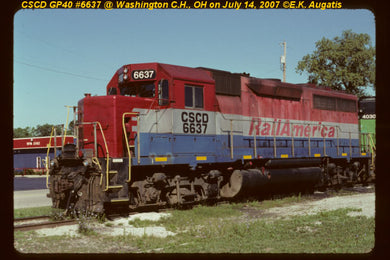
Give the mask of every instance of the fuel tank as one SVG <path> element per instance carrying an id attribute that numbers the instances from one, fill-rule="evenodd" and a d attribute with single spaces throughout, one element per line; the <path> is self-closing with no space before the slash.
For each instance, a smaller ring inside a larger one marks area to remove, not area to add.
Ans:
<path id="1" fill-rule="evenodd" d="M 278 192 L 288 192 L 309 190 L 320 184 L 322 180 L 322 171 L 320 167 L 307 167 L 287 168 L 283 165 L 285 167 L 277 168 L 263 169 L 235 170 L 232 174 L 228 183 L 223 186 L 220 191 L 221 197 L 228 198 L 247 196 L 252 196 L 261 195 Z"/>

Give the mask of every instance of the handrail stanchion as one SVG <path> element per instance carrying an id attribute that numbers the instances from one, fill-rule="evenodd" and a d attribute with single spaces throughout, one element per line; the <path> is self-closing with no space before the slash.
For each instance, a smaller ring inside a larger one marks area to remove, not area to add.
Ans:
<path id="1" fill-rule="evenodd" d="M 339 130 L 337 125 L 336 129 L 337 137 L 337 156 L 340 156 L 339 147 Z"/>
<path id="2" fill-rule="evenodd" d="M 46 146 L 48 147 L 47 152 L 45 163 L 46 173 L 46 188 L 49 188 L 48 180 L 49 176 L 49 156 L 51 145 L 51 141 L 54 129 L 56 128 L 53 125 L 51 132 L 48 145 Z"/>
<path id="3" fill-rule="evenodd" d="M 107 191 L 108 189 L 108 184 L 109 164 L 109 153 L 107 143 L 102 126 L 101 126 L 100 122 L 96 121 L 97 122 L 88 122 L 78 123 L 81 125 L 93 125 L 94 131 L 94 150 L 95 148 L 94 155 L 96 155 L 92 158 L 92 162 L 93 162 L 98 165 L 98 166 L 101 170 L 101 167 L 97 158 L 98 154 L 97 149 L 97 131 L 96 126 L 99 126 L 99 129 L 102 135 L 103 141 L 105 146 L 106 154 L 106 161 L 107 159 L 106 168 L 106 175 L 107 179 L 106 188 L 104 191 Z M 101 186 L 102 184 L 102 177 L 101 175 L 100 184 Z"/>
<path id="4" fill-rule="evenodd" d="M 256 138 L 257 140 L 256 135 L 256 131 L 253 131 L 254 135 L 254 159 L 258 158 L 257 157 L 257 141 Z"/>
<path id="5" fill-rule="evenodd" d="M 277 155 L 276 148 L 276 136 L 275 125 L 275 121 L 273 121 L 273 145 L 274 157 L 275 159 Z"/>
<path id="6" fill-rule="evenodd" d="M 230 119 L 230 143 L 231 147 L 230 151 L 231 155 L 231 159 L 235 158 L 234 157 L 233 144 L 233 121 L 234 120 Z"/>
<path id="7" fill-rule="evenodd" d="M 98 155 L 98 151 L 97 148 L 98 150 L 97 146 L 98 148 L 97 143 L 97 134 L 96 123 L 93 123 L 93 127 L 94 139 L 94 157 L 96 157 L 97 159 Z"/>
<path id="8" fill-rule="evenodd" d="M 352 145 L 351 132 L 349 132 L 349 150 L 350 158 L 352 158 Z"/>
<path id="9" fill-rule="evenodd" d="M 139 165 L 140 163 L 140 117 L 141 116 L 137 115 L 137 161 Z"/>
<path id="10" fill-rule="evenodd" d="M 323 156 L 327 156 L 326 151 L 326 140 L 324 135 L 323 137 Z"/>
<path id="11" fill-rule="evenodd" d="M 55 126 L 54 129 L 54 159 L 57 155 L 57 134 Z"/>
<path id="12" fill-rule="evenodd" d="M 291 136 L 292 146 L 291 144 L 292 150 L 292 157 L 295 157 L 295 151 L 294 136 L 293 125 L 294 124 L 290 123 L 291 127 Z"/>
<path id="13" fill-rule="evenodd" d="M 128 179 L 125 181 L 129 183 L 131 180 L 131 166 L 132 168 L 131 161 L 131 154 L 128 137 L 127 134 L 125 124 L 125 116 L 128 115 L 133 116 L 137 116 L 137 157 L 138 165 L 140 162 L 140 131 L 139 124 L 140 118 L 139 113 L 133 112 L 126 112 L 122 114 L 122 124 L 123 132 L 125 139 L 127 151 L 129 159 L 128 166 Z"/>
<path id="14" fill-rule="evenodd" d="M 311 155 L 311 140 L 310 135 L 311 137 L 311 133 L 309 131 L 308 140 L 308 152 L 309 158 Z M 310 124 L 306 125 L 309 126 L 309 125 Z"/>

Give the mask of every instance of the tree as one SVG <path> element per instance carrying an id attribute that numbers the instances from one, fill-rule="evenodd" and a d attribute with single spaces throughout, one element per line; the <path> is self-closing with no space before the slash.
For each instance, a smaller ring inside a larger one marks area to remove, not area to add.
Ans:
<path id="1" fill-rule="evenodd" d="M 34 136 L 42 137 L 43 136 L 50 136 L 51 134 L 52 129 L 53 125 L 49 124 L 44 124 L 42 125 L 38 125 L 35 127 Z M 62 127 L 60 126 L 55 126 L 56 131 L 56 135 L 61 135 L 62 133 Z M 53 134 L 54 136 L 54 133 Z"/>
<path id="2" fill-rule="evenodd" d="M 331 87 L 336 90 L 345 90 L 346 92 L 360 96 L 365 95 L 365 87 L 373 87 L 375 91 L 375 48 L 371 46 L 370 36 L 367 34 L 358 34 L 348 30 L 343 32 L 341 37 L 336 37 L 331 40 L 324 37 L 319 41 L 316 42 L 316 50 L 311 54 L 305 55 L 299 63 L 295 72 L 302 74 L 305 70 L 308 74 L 308 79 L 309 83 Z"/>
<path id="3" fill-rule="evenodd" d="M 67 131 L 67 135 L 73 135 L 74 133 L 73 134 L 74 130 L 74 121 L 71 121 L 68 125 Z"/>
<path id="4" fill-rule="evenodd" d="M 14 128 L 13 131 L 13 137 L 16 138 L 20 138 L 29 137 L 33 136 L 32 131 L 33 133 L 33 128 L 27 127 L 23 128 L 19 127 L 18 128 Z"/>
<path id="5" fill-rule="evenodd" d="M 45 125 L 37 125 L 36 127 L 14 128 L 13 133 L 13 137 L 16 138 L 35 137 L 50 136 L 52 129 L 53 125 L 47 124 L 43 124 Z M 57 135 L 61 135 L 62 131 L 60 126 L 56 126 L 56 129 Z"/>

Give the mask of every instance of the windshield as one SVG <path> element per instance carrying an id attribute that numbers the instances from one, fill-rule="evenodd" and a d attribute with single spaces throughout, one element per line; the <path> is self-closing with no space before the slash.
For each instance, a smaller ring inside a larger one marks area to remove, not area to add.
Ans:
<path id="1" fill-rule="evenodd" d="M 124 96 L 141 97 L 148 97 L 150 98 L 155 97 L 155 85 L 152 83 L 145 83 L 143 84 L 132 84 L 120 86 L 120 94 Z"/>

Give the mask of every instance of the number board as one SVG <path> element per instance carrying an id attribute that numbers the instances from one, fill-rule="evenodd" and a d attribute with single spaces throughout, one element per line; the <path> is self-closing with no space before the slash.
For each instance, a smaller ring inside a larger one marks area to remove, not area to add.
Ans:
<path id="1" fill-rule="evenodd" d="M 143 80 L 154 79 L 156 77 L 156 73 L 155 70 L 151 69 L 146 69 L 144 70 L 136 70 L 132 71 L 131 76 L 133 80 Z"/>
<path id="2" fill-rule="evenodd" d="M 203 111 L 181 110 L 174 110 L 173 119 L 174 124 L 173 129 L 173 133 L 196 134 L 215 134 L 216 129 L 215 124 L 215 113 Z"/>

